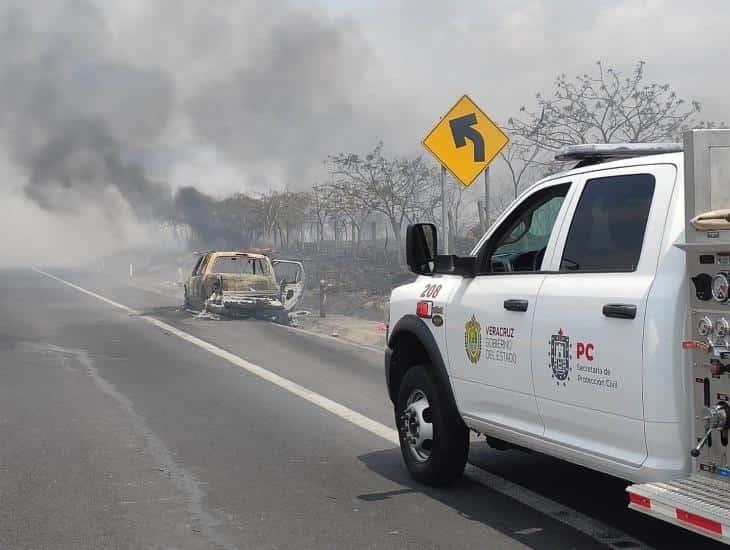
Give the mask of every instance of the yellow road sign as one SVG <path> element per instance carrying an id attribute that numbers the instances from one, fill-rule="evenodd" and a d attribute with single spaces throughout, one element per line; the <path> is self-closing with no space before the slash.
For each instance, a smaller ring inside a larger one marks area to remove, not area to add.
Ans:
<path id="1" fill-rule="evenodd" d="M 492 161 L 509 141 L 508 137 L 468 96 L 464 94 L 423 140 L 424 147 L 465 186 L 471 185 L 476 178 Z"/>

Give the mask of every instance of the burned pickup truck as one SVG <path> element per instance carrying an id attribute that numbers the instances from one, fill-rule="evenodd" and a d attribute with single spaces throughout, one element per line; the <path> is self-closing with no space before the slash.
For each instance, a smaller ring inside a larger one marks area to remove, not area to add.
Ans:
<path id="1" fill-rule="evenodd" d="M 299 300 L 304 290 L 304 270 L 301 261 L 270 259 L 267 255 L 258 253 L 209 251 L 201 255 L 184 285 L 185 307 L 226 317 L 241 318 L 255 317 L 288 324 L 290 319 L 289 313 Z M 287 274 L 277 277 L 277 269 Z"/>

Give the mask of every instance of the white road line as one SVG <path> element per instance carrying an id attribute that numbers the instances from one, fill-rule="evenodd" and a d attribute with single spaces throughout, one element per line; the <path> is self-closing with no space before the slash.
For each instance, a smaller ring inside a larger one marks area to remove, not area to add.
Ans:
<path id="1" fill-rule="evenodd" d="M 114 307 L 122 310 L 130 314 L 139 314 L 139 312 L 119 303 L 104 297 L 98 294 L 83 288 L 40 269 L 35 267 L 31 268 L 38 273 L 42 274 L 87 295 L 93 297 Z"/>
<path id="2" fill-rule="evenodd" d="M 394 445 L 399 445 L 397 431 L 328 398 L 223 349 L 153 317 L 141 314 L 135 310 L 35 267 L 34 271 L 125 312 L 137 316 L 160 329 L 202 349 L 271 383 L 385 440 Z M 650 547 L 596 519 L 590 517 L 519 485 L 467 463 L 465 473 L 470 479 L 492 490 L 509 497 L 578 531 L 611 548 L 620 549 Z"/>

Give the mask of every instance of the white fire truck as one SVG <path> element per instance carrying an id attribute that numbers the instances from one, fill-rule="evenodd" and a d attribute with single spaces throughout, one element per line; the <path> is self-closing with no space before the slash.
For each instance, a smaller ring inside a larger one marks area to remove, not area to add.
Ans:
<path id="1" fill-rule="evenodd" d="M 484 435 L 492 447 L 532 449 L 634 482 L 627 489 L 631 508 L 724 542 L 730 541 L 730 300 L 730 130 L 691 130 L 681 144 L 581 145 L 564 149 L 559 158 L 578 161 L 574 169 L 542 180 L 523 193 L 497 220 L 467 257 L 439 255 L 436 228 L 429 223 L 410 226 L 406 238 L 408 265 L 420 277 L 393 290 L 390 302 L 385 368 L 390 397 L 393 402 L 404 462 L 416 481 L 443 486 L 462 474 L 467 457 L 470 430 Z"/>

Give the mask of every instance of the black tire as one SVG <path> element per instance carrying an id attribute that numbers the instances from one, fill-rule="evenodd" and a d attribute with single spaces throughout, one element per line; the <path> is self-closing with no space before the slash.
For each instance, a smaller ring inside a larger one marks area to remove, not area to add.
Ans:
<path id="1" fill-rule="evenodd" d="M 450 484 L 462 475 L 468 458 L 469 442 L 469 431 L 454 408 L 444 397 L 434 376 L 423 366 L 414 366 L 407 371 L 399 387 L 395 413 L 402 455 L 411 476 L 418 482 L 432 486 L 442 486 Z M 427 458 L 409 444 L 409 428 L 405 415 L 409 400 L 420 395 L 420 391 L 428 401 L 429 408 L 423 410 L 423 417 L 431 422 L 433 436 Z"/>

